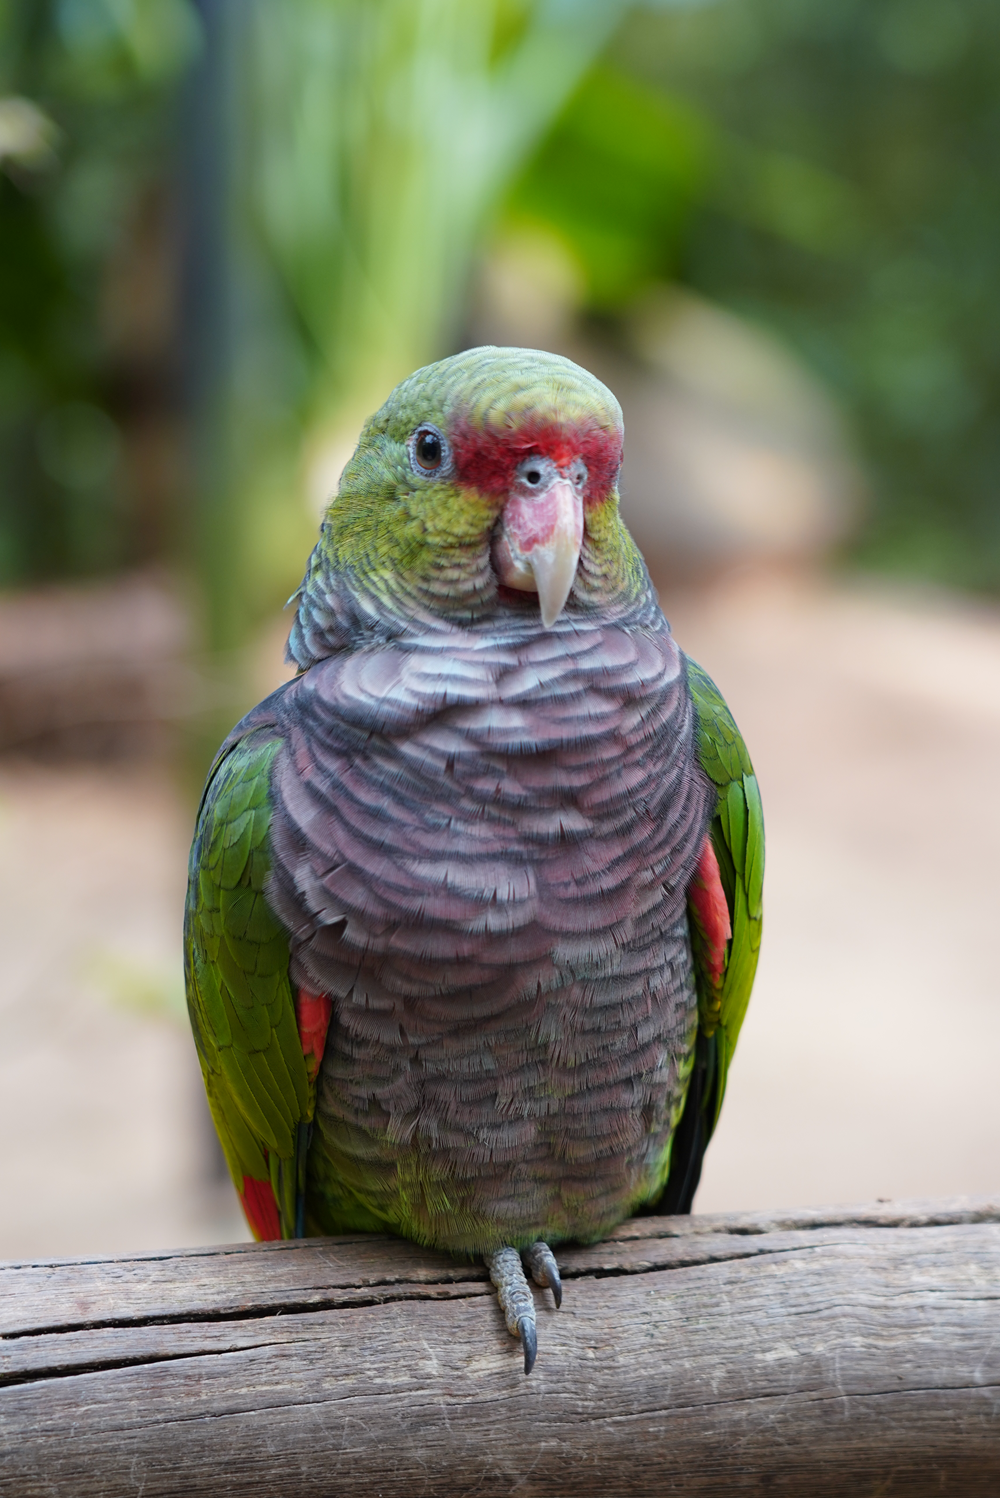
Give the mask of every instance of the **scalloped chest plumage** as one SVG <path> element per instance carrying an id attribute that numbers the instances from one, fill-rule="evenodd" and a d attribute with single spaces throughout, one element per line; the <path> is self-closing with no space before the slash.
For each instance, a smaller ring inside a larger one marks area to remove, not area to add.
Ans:
<path id="1" fill-rule="evenodd" d="M 376 1223 L 445 1249 L 475 1252 L 508 1243 L 595 1237 L 661 1188 L 695 1041 L 696 1007 L 685 896 L 713 805 L 713 792 L 695 760 L 693 708 L 683 659 L 658 608 L 648 602 L 615 618 L 566 613 L 550 632 L 520 609 L 483 629 L 442 627 L 335 655 L 313 666 L 282 693 L 275 709 L 284 742 L 274 762 L 271 902 L 291 933 L 293 980 L 334 998 L 334 1011 L 320 1077 L 307 1191 L 310 1230 L 329 1233 Z"/>

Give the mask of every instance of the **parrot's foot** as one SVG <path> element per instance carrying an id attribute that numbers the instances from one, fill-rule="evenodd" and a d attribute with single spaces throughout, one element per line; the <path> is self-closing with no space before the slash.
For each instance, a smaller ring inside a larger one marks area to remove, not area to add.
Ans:
<path id="1" fill-rule="evenodd" d="M 524 1352 L 524 1373 L 529 1375 L 535 1363 L 537 1351 L 536 1319 L 533 1295 L 526 1279 L 520 1253 L 512 1247 L 503 1247 L 485 1256 L 485 1262 L 498 1293 L 498 1299 L 510 1333 L 520 1338 Z M 557 1308 L 561 1303 L 561 1279 L 554 1255 L 544 1242 L 536 1242 L 526 1251 L 524 1256 L 533 1279 L 541 1286 L 551 1288 Z"/>

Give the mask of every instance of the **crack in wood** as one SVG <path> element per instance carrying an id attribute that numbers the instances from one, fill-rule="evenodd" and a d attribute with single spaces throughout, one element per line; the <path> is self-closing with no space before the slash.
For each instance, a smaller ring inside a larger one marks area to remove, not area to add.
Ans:
<path id="1" fill-rule="evenodd" d="M 263 1320 L 284 1315 L 302 1315 L 360 1308 L 401 1301 L 417 1302 L 493 1295 L 491 1284 L 477 1280 L 439 1284 L 385 1279 L 356 1292 L 347 1289 L 322 1297 L 199 1312 L 195 1310 L 148 1316 L 106 1318 L 33 1327 L 0 1335 L 0 1358 L 7 1345 L 44 1337 L 89 1332 Z M 762 1261 L 803 1252 L 819 1252 L 824 1248 L 837 1245 L 837 1241 L 812 1245 L 786 1245 L 735 1252 L 719 1252 L 657 1262 L 648 1260 L 604 1266 L 566 1267 L 562 1272 L 563 1281 L 576 1283 L 650 1274 L 665 1274 L 710 1264 L 721 1264 L 758 1260 Z M 0 1369 L 0 1388 L 7 1381 Z"/>
<path id="2" fill-rule="evenodd" d="M 308 1315 L 341 1310 L 353 1310 L 404 1301 L 421 1302 L 487 1297 L 493 1294 L 492 1286 L 472 1283 L 459 1289 L 448 1286 L 403 1287 L 398 1294 L 389 1289 L 380 1294 L 362 1293 L 356 1296 L 297 1302 L 291 1301 L 265 1307 L 249 1307 L 228 1311 L 187 1312 L 131 1318 L 114 1318 L 41 1327 L 0 1336 L 0 1357 L 7 1343 L 27 1343 L 44 1336 L 70 1336 L 79 1333 L 142 1329 L 188 1325 L 214 1325 L 263 1321 L 291 1315 Z M 0 1370 L 0 1388 L 8 1381 Z"/>

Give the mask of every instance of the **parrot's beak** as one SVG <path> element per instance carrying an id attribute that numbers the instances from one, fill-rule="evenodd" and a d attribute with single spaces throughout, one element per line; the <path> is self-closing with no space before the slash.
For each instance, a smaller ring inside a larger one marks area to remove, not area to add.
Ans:
<path id="1" fill-rule="evenodd" d="M 543 625 L 549 629 L 561 613 L 573 584 L 583 539 L 583 511 L 581 498 L 571 482 L 560 477 L 540 494 L 512 493 L 505 502 L 493 548 L 493 564 L 502 585 L 522 591 L 537 592 Z"/>

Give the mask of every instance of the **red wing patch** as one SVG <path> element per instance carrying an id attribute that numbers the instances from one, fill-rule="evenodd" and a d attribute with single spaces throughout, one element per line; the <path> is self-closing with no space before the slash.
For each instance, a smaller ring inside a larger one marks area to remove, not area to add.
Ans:
<path id="1" fill-rule="evenodd" d="M 332 1011 L 332 1001 L 328 996 L 312 994 L 303 989 L 298 989 L 296 997 L 296 1015 L 299 1034 L 310 1082 L 315 1082 L 322 1059 Z"/>
<path id="2" fill-rule="evenodd" d="M 726 945 L 732 936 L 731 918 L 721 880 L 717 858 L 710 837 L 706 837 L 688 896 L 704 935 L 706 964 L 710 978 L 715 985 L 720 983 L 725 969 Z"/>
<path id="3" fill-rule="evenodd" d="M 282 1235 L 277 1205 L 270 1182 L 244 1176 L 243 1191 L 239 1193 L 241 1203 L 248 1222 L 258 1241 L 280 1240 Z"/>

